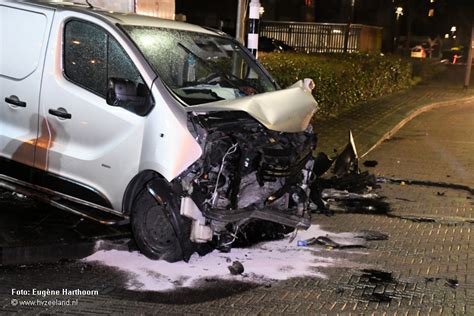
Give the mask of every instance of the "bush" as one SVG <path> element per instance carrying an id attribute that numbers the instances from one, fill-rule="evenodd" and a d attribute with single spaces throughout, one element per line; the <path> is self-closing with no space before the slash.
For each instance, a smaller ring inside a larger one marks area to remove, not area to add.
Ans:
<path id="1" fill-rule="evenodd" d="M 411 59 L 410 62 L 412 63 L 413 71 L 413 80 L 416 82 L 425 81 L 435 77 L 446 70 L 446 65 L 439 62 L 439 60 L 433 59 Z"/>
<path id="2" fill-rule="evenodd" d="M 315 55 L 292 53 L 268 53 L 259 55 L 260 61 L 282 87 L 286 87 L 303 78 L 312 78 L 316 85 L 313 94 L 320 107 L 319 117 L 335 116 L 358 103 L 364 101 L 408 88 L 412 83 L 412 67 L 410 62 L 399 57 L 389 56 L 381 56 L 362 54 L 331 54 Z"/>

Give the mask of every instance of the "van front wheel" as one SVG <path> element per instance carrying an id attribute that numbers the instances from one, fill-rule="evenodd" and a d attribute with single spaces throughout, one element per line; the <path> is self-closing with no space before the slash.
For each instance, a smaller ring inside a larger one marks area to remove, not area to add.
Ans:
<path id="1" fill-rule="evenodd" d="M 166 193 L 166 187 L 159 186 L 162 192 L 155 192 L 155 194 L 159 194 L 160 204 L 147 189 L 142 190 L 138 195 L 134 202 L 131 216 L 131 227 L 137 246 L 144 255 L 153 260 L 165 260 L 169 262 L 174 262 L 186 259 L 183 255 L 183 249 L 190 244 L 189 237 L 181 239 L 183 240 L 180 244 L 180 236 L 178 236 L 173 225 L 167 215 L 170 212 L 177 212 L 178 206 L 172 195 Z M 180 225 L 179 230 L 183 235 L 190 231 L 190 223 L 185 218 L 180 218 Z M 183 241 L 186 245 L 182 245 Z"/>

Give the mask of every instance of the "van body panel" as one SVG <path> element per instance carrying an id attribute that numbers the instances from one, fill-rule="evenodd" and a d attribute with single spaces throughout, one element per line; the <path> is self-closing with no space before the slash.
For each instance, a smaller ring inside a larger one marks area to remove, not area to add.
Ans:
<path id="1" fill-rule="evenodd" d="M 311 94 L 311 90 L 305 87 L 301 79 L 299 82 L 286 89 L 230 100 L 226 100 L 205 104 L 185 108 L 187 111 L 194 112 L 231 111 L 245 111 L 269 129 L 284 132 L 298 132 L 306 130 L 314 114 L 318 109 L 318 105 Z"/>
<path id="2" fill-rule="evenodd" d="M 35 146 L 38 140 L 37 136 L 39 120 L 38 113 L 43 66 L 50 28 L 55 11 L 45 8 L 32 8 L 28 6 L 17 4 L 13 7 L 6 4 L 0 4 L 0 41 L 1 45 L 0 60 L 0 156 L 30 166 L 34 166 Z M 15 105 L 15 101 L 22 106 Z"/>
<path id="3" fill-rule="evenodd" d="M 39 133 L 48 137 L 50 146 L 46 150 L 45 160 L 36 160 L 35 167 L 40 169 L 44 168 L 53 173 L 94 188 L 108 198 L 114 209 L 121 209 L 122 197 L 129 182 L 138 173 L 144 128 L 145 118 L 119 107 L 114 107 L 107 104 L 105 98 L 83 88 L 67 79 L 63 71 L 63 44 L 65 23 L 72 18 L 84 19 L 102 28 L 115 38 L 119 37 L 113 28 L 99 20 L 73 12 L 63 11 L 57 13 L 55 19 L 51 36 L 49 53 L 46 60 L 44 79 L 43 79 L 41 104 L 39 113 L 43 123 Z M 67 120 L 50 115 L 49 109 L 65 108 L 72 118 Z"/>
<path id="4" fill-rule="evenodd" d="M 143 150 L 140 171 L 147 170 L 155 170 L 161 175 L 169 181 L 174 179 L 199 158 L 202 154 L 202 149 L 198 143 L 191 134 L 187 126 L 188 122 L 187 118 L 187 114 L 184 109 L 171 95 L 167 89 L 158 78 L 154 84 L 152 90 L 156 102 L 155 109 L 148 115 L 144 136 Z"/>

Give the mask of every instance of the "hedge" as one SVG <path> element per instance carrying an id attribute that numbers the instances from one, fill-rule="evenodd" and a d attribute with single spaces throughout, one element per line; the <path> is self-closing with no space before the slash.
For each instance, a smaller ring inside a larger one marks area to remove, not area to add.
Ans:
<path id="1" fill-rule="evenodd" d="M 409 60 L 393 56 L 384 56 L 361 54 L 330 54 L 316 55 L 292 53 L 264 53 L 259 55 L 259 59 L 262 64 L 282 87 L 286 87 L 303 78 L 312 78 L 316 85 L 313 94 L 320 107 L 319 117 L 325 117 L 336 116 L 343 111 L 361 102 L 408 88 L 412 83 L 412 66 Z"/>

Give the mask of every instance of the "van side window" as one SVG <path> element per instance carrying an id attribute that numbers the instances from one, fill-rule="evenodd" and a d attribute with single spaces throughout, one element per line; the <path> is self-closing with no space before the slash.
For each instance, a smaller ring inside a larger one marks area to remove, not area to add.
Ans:
<path id="1" fill-rule="evenodd" d="M 64 69 L 66 77 L 75 83 L 103 97 L 106 97 L 107 84 L 109 78 L 125 79 L 132 81 L 136 84 L 144 84 L 140 74 L 131 60 L 122 48 L 118 42 L 103 29 L 90 23 L 72 20 L 65 25 L 64 54 Z"/>
<path id="2" fill-rule="evenodd" d="M 63 63 L 65 75 L 72 81 L 77 84 L 102 96 L 105 96 L 107 85 L 107 36 L 106 32 L 91 24 L 78 21 L 69 21 L 65 27 L 64 50 L 64 59 Z"/>

